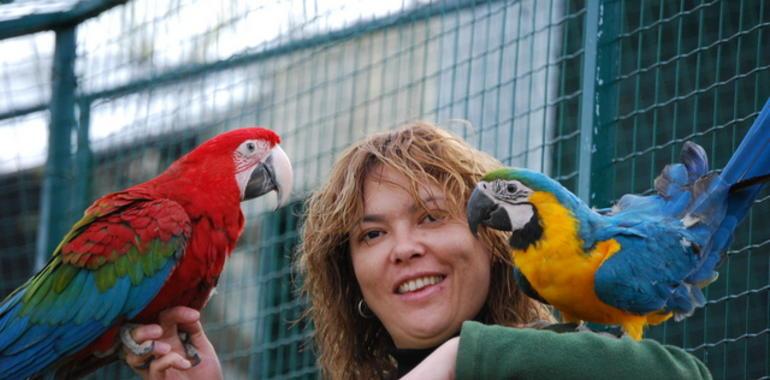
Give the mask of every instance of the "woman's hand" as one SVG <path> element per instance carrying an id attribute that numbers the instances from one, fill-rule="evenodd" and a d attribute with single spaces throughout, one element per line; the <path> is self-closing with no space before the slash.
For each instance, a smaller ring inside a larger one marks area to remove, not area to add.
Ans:
<path id="1" fill-rule="evenodd" d="M 456 362 L 459 344 L 459 337 L 453 337 L 440 346 L 411 371 L 401 378 L 401 380 L 414 380 L 423 379 L 446 380 L 451 380 L 455 379 Z"/>
<path id="2" fill-rule="evenodd" d="M 163 380 L 202 379 L 222 379 L 222 372 L 218 358 L 212 345 L 206 336 L 199 321 L 200 313 L 196 310 L 187 307 L 179 306 L 163 311 L 159 316 L 159 324 L 142 325 L 132 330 L 131 336 L 139 344 L 148 341 L 155 341 L 153 352 L 145 356 L 136 356 L 124 347 L 125 361 L 142 379 Z M 186 356 L 183 343 L 178 335 L 180 331 L 188 334 L 187 341 L 191 343 L 197 351 L 200 361 L 196 366 Z M 145 366 L 149 359 L 149 366 Z"/>

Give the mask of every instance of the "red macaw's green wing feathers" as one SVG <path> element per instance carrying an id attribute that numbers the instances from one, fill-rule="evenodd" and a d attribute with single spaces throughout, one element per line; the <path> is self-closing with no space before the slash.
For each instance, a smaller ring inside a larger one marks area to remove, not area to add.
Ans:
<path id="1" fill-rule="evenodd" d="M 178 203 L 165 199 L 151 199 L 129 193 L 118 193 L 102 198 L 93 205 L 60 243 L 46 267 L 0 304 L 0 378 L 23 378 L 35 374 L 55 362 L 78 351 L 97 338 L 118 321 L 134 317 L 152 300 L 162 287 L 183 253 L 191 231 L 191 223 L 184 209 Z"/>

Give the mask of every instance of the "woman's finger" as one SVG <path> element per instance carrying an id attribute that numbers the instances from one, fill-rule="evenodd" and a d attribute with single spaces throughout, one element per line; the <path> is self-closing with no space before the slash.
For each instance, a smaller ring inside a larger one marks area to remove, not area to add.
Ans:
<path id="1" fill-rule="evenodd" d="M 137 344 L 141 344 L 147 341 L 154 340 L 161 338 L 163 334 L 163 330 L 161 326 L 157 324 L 149 324 L 147 325 L 140 325 L 131 331 L 131 336 Z"/>
<path id="2" fill-rule="evenodd" d="M 191 367 L 191 363 L 176 352 L 171 352 L 151 362 L 149 369 L 150 378 L 163 378 L 164 372 L 172 368 L 182 370 L 188 369 Z"/>
<path id="3" fill-rule="evenodd" d="M 162 311 L 158 318 L 159 323 L 165 332 L 176 331 L 176 325 L 183 324 L 195 323 L 200 317 L 199 311 L 188 307 L 178 306 Z"/>

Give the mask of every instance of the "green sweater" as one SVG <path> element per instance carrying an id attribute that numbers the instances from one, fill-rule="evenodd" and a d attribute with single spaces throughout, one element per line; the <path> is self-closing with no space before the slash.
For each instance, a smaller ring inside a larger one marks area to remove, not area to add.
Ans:
<path id="1" fill-rule="evenodd" d="M 459 344 L 456 372 L 457 379 L 624 379 L 711 379 L 711 375 L 703 363 L 680 348 L 661 344 L 652 340 L 633 341 L 629 338 L 614 338 L 587 332 L 557 333 L 550 331 L 525 328 L 514 328 L 482 324 L 477 322 L 468 321 L 463 323 Z"/>

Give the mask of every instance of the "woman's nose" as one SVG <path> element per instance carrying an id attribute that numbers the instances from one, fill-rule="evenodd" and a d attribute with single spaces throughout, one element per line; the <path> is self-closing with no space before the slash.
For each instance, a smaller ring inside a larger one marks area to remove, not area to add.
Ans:
<path id="1" fill-rule="evenodd" d="M 396 240 L 391 253 L 392 261 L 396 263 L 405 262 L 415 258 L 423 256 L 425 252 L 425 247 L 413 231 L 409 230 L 410 231 L 404 231 L 397 233 Z"/>

